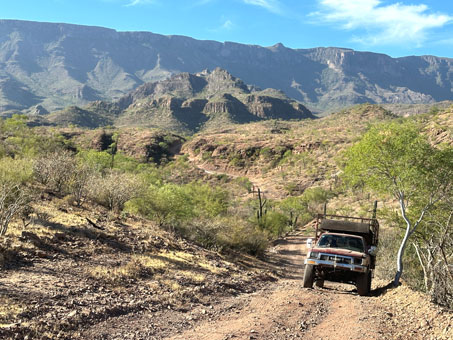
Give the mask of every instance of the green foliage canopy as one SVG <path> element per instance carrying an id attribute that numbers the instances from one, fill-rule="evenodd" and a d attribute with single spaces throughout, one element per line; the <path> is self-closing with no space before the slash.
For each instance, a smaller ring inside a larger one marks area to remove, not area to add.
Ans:
<path id="1" fill-rule="evenodd" d="M 363 136 L 361 140 L 347 151 L 343 162 L 344 176 L 345 181 L 355 187 L 368 187 L 379 193 L 392 195 L 399 202 L 402 218 L 406 225 L 406 231 L 397 256 L 397 271 L 394 284 L 398 284 L 403 268 L 402 259 L 408 240 L 423 220 L 425 214 L 431 210 L 440 202 L 451 194 L 453 183 L 453 148 L 446 146 L 434 147 L 416 124 L 411 121 L 394 121 L 373 127 Z"/>

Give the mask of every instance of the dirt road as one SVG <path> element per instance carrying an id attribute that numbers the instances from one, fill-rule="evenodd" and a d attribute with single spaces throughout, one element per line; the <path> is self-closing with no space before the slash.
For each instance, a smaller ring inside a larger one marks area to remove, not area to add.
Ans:
<path id="1" fill-rule="evenodd" d="M 275 267 L 279 269 L 283 278 L 269 288 L 238 298 L 242 300 L 231 307 L 230 300 L 212 308 L 218 311 L 213 317 L 198 324 L 194 327 L 179 332 L 167 338 L 174 340 L 204 339 L 208 340 L 242 339 L 332 339 L 340 340 L 345 339 L 383 339 L 379 331 L 375 329 L 375 325 L 367 320 L 367 298 L 357 296 L 353 286 L 326 283 L 326 287 L 322 289 L 305 289 L 301 287 L 303 272 L 303 261 L 305 254 L 305 237 L 299 232 L 281 241 L 273 250 L 270 261 Z"/>

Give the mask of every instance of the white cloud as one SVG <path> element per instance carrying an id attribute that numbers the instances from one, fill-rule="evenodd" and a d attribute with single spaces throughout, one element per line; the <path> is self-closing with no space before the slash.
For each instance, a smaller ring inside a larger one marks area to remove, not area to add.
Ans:
<path id="1" fill-rule="evenodd" d="M 124 6 L 129 7 L 138 5 L 153 4 L 157 2 L 154 0 L 130 0 L 130 2 L 126 5 Z"/>
<path id="2" fill-rule="evenodd" d="M 234 25 L 232 21 L 230 20 L 226 20 L 221 27 L 221 28 L 226 30 L 230 30 L 234 28 Z"/>
<path id="3" fill-rule="evenodd" d="M 406 5 L 400 2 L 389 4 L 385 4 L 380 0 L 318 0 L 321 7 L 320 11 L 315 13 L 311 13 L 311 16 L 328 23 L 339 23 L 343 29 L 353 30 L 358 29 L 365 29 L 368 33 L 362 36 L 358 36 L 354 40 L 370 45 L 389 44 L 414 43 L 419 46 L 427 39 L 428 31 L 431 29 L 442 27 L 449 23 L 453 20 L 452 16 L 440 13 L 432 13 L 426 4 L 412 5 Z"/>
<path id="4" fill-rule="evenodd" d="M 243 0 L 244 3 L 261 7 L 266 9 L 274 13 L 281 14 L 282 10 L 281 5 L 279 0 Z"/>
<path id="5" fill-rule="evenodd" d="M 208 29 L 208 31 L 213 32 L 218 32 L 216 33 L 223 31 L 230 31 L 236 28 L 236 25 L 229 19 L 222 18 L 222 23 L 218 27 L 210 29 Z"/>

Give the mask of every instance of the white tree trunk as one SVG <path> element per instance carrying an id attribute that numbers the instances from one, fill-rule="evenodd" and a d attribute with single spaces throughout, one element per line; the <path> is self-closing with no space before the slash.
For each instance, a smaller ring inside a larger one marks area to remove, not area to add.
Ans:
<path id="1" fill-rule="evenodd" d="M 403 263 L 402 259 L 408 240 L 410 236 L 410 224 L 408 221 L 406 230 L 405 235 L 400 246 L 397 256 L 397 270 L 394 281 L 394 286 L 398 286 L 403 270 Z"/>
<path id="2" fill-rule="evenodd" d="M 402 260 L 404 252 L 411 234 L 411 229 L 412 225 L 408 218 L 406 214 L 406 207 L 404 199 L 404 193 L 399 191 L 399 202 L 401 210 L 402 216 L 406 223 L 406 231 L 397 254 L 397 269 L 394 280 L 394 286 L 398 286 L 400 281 L 401 276 L 403 272 L 403 262 Z"/>

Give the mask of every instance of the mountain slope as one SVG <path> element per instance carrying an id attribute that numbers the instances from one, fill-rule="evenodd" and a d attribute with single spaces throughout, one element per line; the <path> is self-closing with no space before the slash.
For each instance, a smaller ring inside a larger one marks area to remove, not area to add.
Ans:
<path id="1" fill-rule="evenodd" d="M 233 76 L 224 70 L 218 68 L 211 72 L 206 71 L 196 74 L 183 73 L 175 75 L 166 80 L 145 84 L 115 102 L 95 101 L 82 108 L 71 106 L 46 116 L 38 116 L 42 120 L 46 120 L 50 124 L 67 126 L 71 124 L 81 127 L 94 128 L 107 125 L 149 127 L 158 128 L 175 131 L 182 133 L 192 133 L 204 127 L 220 127 L 230 123 L 244 123 L 269 119 L 280 119 L 284 120 L 314 118 L 310 111 L 301 104 L 285 96 L 282 92 L 272 89 L 260 90 L 252 86 L 248 86 L 241 80 Z"/>
<path id="2" fill-rule="evenodd" d="M 164 79 L 173 74 L 184 72 L 195 73 L 207 69 L 223 68 L 248 83 L 264 88 L 276 88 L 316 110 L 329 110 L 336 107 L 366 102 L 377 103 L 426 103 L 452 99 L 453 59 L 430 56 L 394 58 L 385 55 L 338 48 L 289 49 L 280 44 L 269 47 L 265 47 L 227 42 L 203 41 L 181 36 L 166 36 L 145 32 L 119 32 L 110 29 L 63 24 L 42 23 L 0 19 L 0 110 L 24 110 L 39 103 L 50 111 L 70 105 L 83 105 L 96 100 L 116 100 L 145 83 Z"/>

